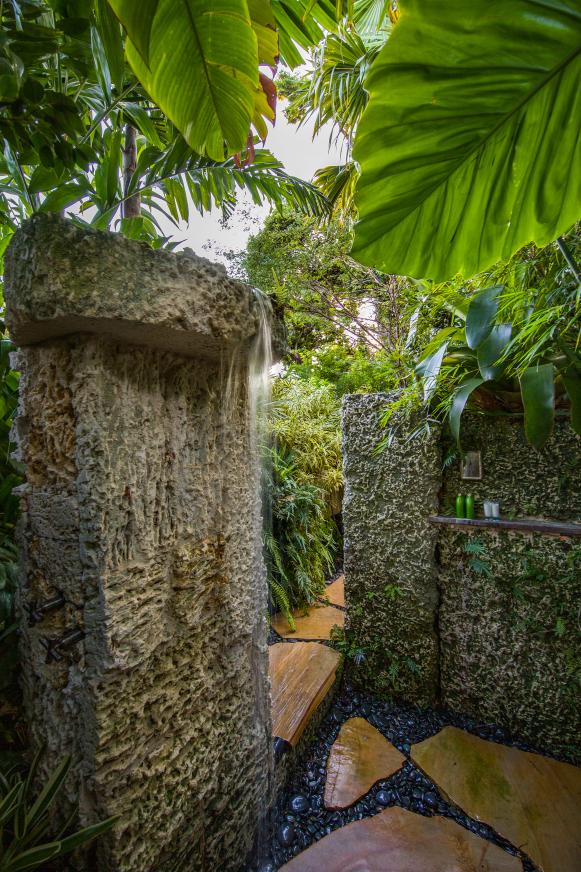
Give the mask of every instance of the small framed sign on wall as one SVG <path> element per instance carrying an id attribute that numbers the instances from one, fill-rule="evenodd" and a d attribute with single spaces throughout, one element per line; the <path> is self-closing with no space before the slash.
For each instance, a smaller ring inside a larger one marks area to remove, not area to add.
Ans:
<path id="1" fill-rule="evenodd" d="M 464 455 L 461 461 L 461 475 L 462 479 L 473 480 L 482 480 L 482 468 L 481 451 L 467 451 Z"/>

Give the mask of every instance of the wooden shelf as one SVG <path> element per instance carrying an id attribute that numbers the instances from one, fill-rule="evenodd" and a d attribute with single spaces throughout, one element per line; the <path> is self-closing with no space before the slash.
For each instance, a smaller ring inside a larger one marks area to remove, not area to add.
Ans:
<path id="1" fill-rule="evenodd" d="M 464 519 L 443 515 L 429 516 L 429 521 L 434 524 L 462 527 L 471 527 L 495 529 L 510 530 L 520 532 L 535 532 L 542 535 L 548 535 L 570 537 L 581 537 L 581 524 L 575 523 L 557 522 L 540 519 L 519 519 L 509 520 L 502 519 L 498 520 L 486 519 Z"/>

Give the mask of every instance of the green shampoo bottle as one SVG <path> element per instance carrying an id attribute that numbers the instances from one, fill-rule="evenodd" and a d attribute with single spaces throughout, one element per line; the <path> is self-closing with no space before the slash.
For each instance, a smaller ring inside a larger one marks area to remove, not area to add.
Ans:
<path id="1" fill-rule="evenodd" d="M 466 501 L 464 495 L 458 494 L 456 498 L 456 518 L 466 518 Z"/>
<path id="2" fill-rule="evenodd" d="M 466 511 L 465 517 L 468 519 L 474 519 L 474 497 L 472 494 L 468 494 L 466 497 L 465 507 Z"/>

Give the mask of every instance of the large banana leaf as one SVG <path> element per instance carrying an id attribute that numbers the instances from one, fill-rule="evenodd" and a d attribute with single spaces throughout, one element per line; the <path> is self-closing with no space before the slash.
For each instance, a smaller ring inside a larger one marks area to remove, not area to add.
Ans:
<path id="1" fill-rule="evenodd" d="M 442 280 L 458 273 L 473 275 L 532 241 L 543 246 L 570 227 L 581 214 L 581 87 L 581 4 L 576 0 L 451 0 L 401 0 L 401 17 L 385 47 L 375 61 L 365 82 L 371 96 L 356 136 L 354 156 L 362 167 L 356 200 L 360 217 L 355 233 L 354 257 L 386 272 Z"/>
<path id="2" fill-rule="evenodd" d="M 147 15 L 142 0 L 108 0 L 127 31 L 127 57 L 134 71 L 149 94 L 181 131 L 191 147 L 199 153 L 220 161 L 225 157 L 224 142 L 231 154 L 246 147 L 259 82 L 257 37 L 253 28 L 246 0 L 146 0 Z"/>

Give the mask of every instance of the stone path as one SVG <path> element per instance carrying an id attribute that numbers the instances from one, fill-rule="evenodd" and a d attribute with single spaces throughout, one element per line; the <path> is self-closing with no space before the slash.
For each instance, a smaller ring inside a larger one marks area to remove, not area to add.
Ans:
<path id="1" fill-rule="evenodd" d="M 581 768 L 479 737 L 455 726 L 446 726 L 432 737 L 411 746 L 410 757 L 418 778 L 432 781 L 431 808 L 417 814 L 394 805 L 372 816 L 342 824 L 280 868 L 286 872 L 441 872 L 521 872 L 532 867 L 528 859 L 514 856 L 519 850 L 529 857 L 540 872 L 581 872 Z M 352 717 L 344 722 L 328 754 L 324 786 L 324 806 L 336 815 L 344 809 L 366 807 L 367 797 L 373 794 L 377 804 L 386 806 L 394 800 L 387 786 L 374 794 L 373 788 L 378 782 L 394 783 L 412 763 L 363 717 Z M 442 806 L 436 792 L 446 801 Z"/>
<path id="2" fill-rule="evenodd" d="M 327 600 L 331 604 L 341 608 L 345 608 L 345 579 L 344 575 L 341 575 L 329 585 L 328 585 L 323 599 Z"/>
<path id="3" fill-rule="evenodd" d="M 329 647 L 313 642 L 299 642 L 290 645 L 283 642 L 269 646 L 269 671 L 271 683 L 273 736 L 281 738 L 293 746 L 297 744 L 312 715 L 329 691 L 336 678 L 336 671 L 340 661 L 340 654 Z"/>
<path id="4" fill-rule="evenodd" d="M 406 759 L 379 731 L 363 718 L 350 718 L 342 727 L 328 759 L 324 799 L 325 807 L 332 809 L 339 809 L 349 807 L 369 791 L 377 782 L 390 776 L 399 769 Z"/>
<path id="5" fill-rule="evenodd" d="M 344 627 L 344 612 L 333 606 L 316 605 L 310 608 L 307 614 L 300 610 L 292 613 L 296 626 L 296 630 L 291 630 L 286 619 L 283 615 L 278 615 L 271 621 L 271 625 L 280 637 L 284 639 L 311 640 L 330 640 L 331 631 L 334 626 Z"/>
<path id="6" fill-rule="evenodd" d="M 427 818 L 395 807 L 387 809 L 376 816 L 349 824 L 333 832 L 282 867 L 281 872 L 367 872 L 518 872 L 522 869 L 520 861 L 496 846 L 473 834 L 451 821 L 440 817 Z"/>
<path id="7" fill-rule="evenodd" d="M 471 816 L 489 824 L 500 834 L 527 853 L 542 872 L 579 872 L 581 868 L 581 769 L 542 756 L 486 741 L 454 727 L 446 727 L 433 737 L 411 747 L 411 757 L 451 800 Z"/>
<path id="8" fill-rule="evenodd" d="M 286 618 L 280 614 L 271 619 L 271 627 L 282 641 L 269 647 L 269 669 L 271 685 L 273 736 L 284 740 L 292 745 L 296 745 L 314 713 L 334 683 L 340 656 L 336 651 L 321 643 L 329 640 L 333 627 L 344 627 L 344 575 L 327 586 L 325 598 L 330 604 L 320 603 L 311 607 L 308 613 L 298 610 L 293 613 L 296 627 L 295 631 L 290 630 Z"/>

